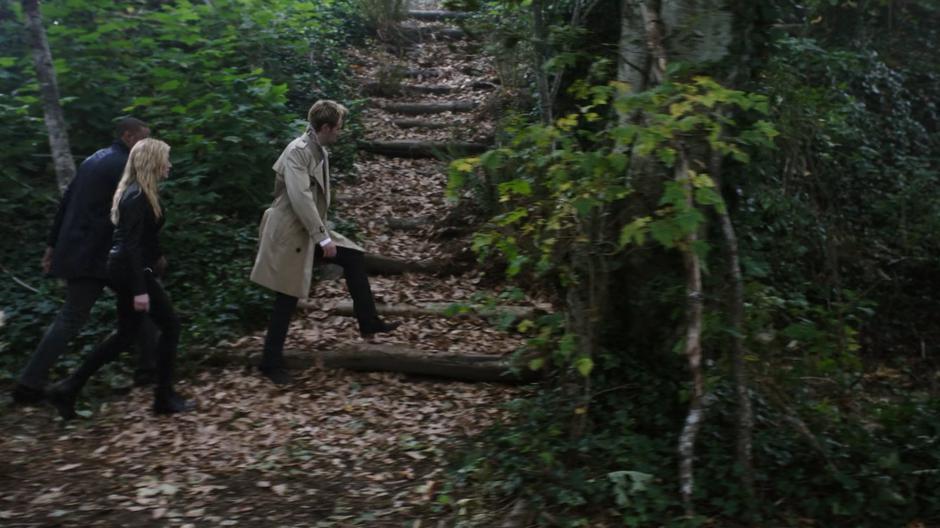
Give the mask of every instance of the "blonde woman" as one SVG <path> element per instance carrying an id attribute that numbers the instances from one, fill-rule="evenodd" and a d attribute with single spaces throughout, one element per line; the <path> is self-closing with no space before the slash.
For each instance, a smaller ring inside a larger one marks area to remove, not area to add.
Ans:
<path id="1" fill-rule="evenodd" d="M 158 414 L 173 414 L 191 409 L 192 404 L 179 396 L 173 389 L 173 368 L 180 332 L 180 325 L 169 298 L 152 271 L 165 263 L 159 244 L 158 233 L 164 222 L 164 214 L 159 199 L 157 183 L 168 176 L 171 165 L 169 158 L 170 146 L 161 141 L 147 138 L 137 142 L 132 149 L 112 202 L 111 219 L 115 227 L 107 265 L 110 284 L 117 295 L 118 330 L 94 349 L 75 372 L 49 389 L 48 398 L 64 419 L 73 419 L 75 400 L 87 380 L 105 364 L 114 359 L 132 344 L 147 312 L 162 332 L 157 346 L 157 381 L 153 411 Z"/>

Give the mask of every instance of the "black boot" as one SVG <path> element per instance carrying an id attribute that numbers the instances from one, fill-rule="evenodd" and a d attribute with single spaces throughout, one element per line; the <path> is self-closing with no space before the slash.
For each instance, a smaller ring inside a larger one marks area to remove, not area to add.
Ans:
<path id="1" fill-rule="evenodd" d="M 390 333 L 400 326 L 400 322 L 387 323 L 380 321 L 377 324 L 371 325 L 367 328 L 361 328 L 360 333 L 363 338 L 370 338 L 379 333 Z"/>
<path id="2" fill-rule="evenodd" d="M 191 411 L 195 408 L 195 402 L 185 398 L 171 389 L 162 389 L 158 388 L 155 392 L 155 397 L 153 407 L 154 414 L 161 415 L 167 415 Z"/>
<path id="3" fill-rule="evenodd" d="M 39 403 L 45 398 L 45 394 L 43 390 L 34 388 L 18 383 L 17 384 L 11 394 L 13 401 L 16 405 L 31 405 Z"/>
<path id="4" fill-rule="evenodd" d="M 77 415 L 75 411 L 75 404 L 77 397 L 81 390 L 83 383 L 71 376 L 56 383 L 47 389 L 46 393 L 46 397 L 49 401 L 56 409 L 63 420 L 69 420 L 74 419 Z"/>

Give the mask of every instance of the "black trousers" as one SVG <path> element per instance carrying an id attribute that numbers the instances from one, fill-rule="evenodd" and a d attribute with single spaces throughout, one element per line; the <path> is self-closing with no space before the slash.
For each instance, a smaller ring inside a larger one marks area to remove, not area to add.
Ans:
<path id="1" fill-rule="evenodd" d="M 370 332 L 381 324 L 375 305 L 374 299 L 365 269 L 363 252 L 349 248 L 337 247 L 337 255 L 331 259 L 324 259 L 321 246 L 317 245 L 315 252 L 315 262 L 322 261 L 339 265 L 343 268 L 346 284 L 353 301 L 355 315 L 361 332 Z M 290 322 L 298 302 L 298 298 L 278 292 L 274 300 L 271 317 L 265 340 L 261 368 L 275 368 L 284 366 L 283 348 Z"/>
<path id="2" fill-rule="evenodd" d="M 127 349 L 134 341 L 148 316 L 161 331 L 155 350 L 157 392 L 166 394 L 172 390 L 174 366 L 180 334 L 181 325 L 168 296 L 159 281 L 150 273 L 146 273 L 146 284 L 150 302 L 149 312 L 134 311 L 133 302 L 134 295 L 128 282 L 115 281 L 113 285 L 117 298 L 118 329 L 90 352 L 84 361 L 72 375 L 72 379 L 80 386 L 84 385 L 91 376 L 107 363 L 117 358 L 121 351 Z"/>
<path id="3" fill-rule="evenodd" d="M 19 376 L 18 381 L 22 385 L 39 390 L 43 389 L 48 380 L 50 370 L 57 360 L 65 351 L 69 342 L 76 336 L 87 321 L 92 308 L 100 297 L 108 282 L 102 279 L 90 278 L 67 279 L 66 301 L 45 333 L 37 348 L 30 357 L 29 361 Z M 157 330 L 148 319 L 141 327 L 135 338 L 139 348 L 137 371 L 153 370 L 155 366 L 155 344 L 157 340 Z"/>

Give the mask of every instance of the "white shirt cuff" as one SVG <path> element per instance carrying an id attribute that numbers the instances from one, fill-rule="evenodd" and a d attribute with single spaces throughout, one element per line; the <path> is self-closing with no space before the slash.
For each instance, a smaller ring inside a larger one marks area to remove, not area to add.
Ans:
<path id="1" fill-rule="evenodd" d="M 321 247 L 325 247 L 331 243 L 332 243 L 332 241 L 330 237 L 328 237 L 319 242 L 319 244 Z"/>

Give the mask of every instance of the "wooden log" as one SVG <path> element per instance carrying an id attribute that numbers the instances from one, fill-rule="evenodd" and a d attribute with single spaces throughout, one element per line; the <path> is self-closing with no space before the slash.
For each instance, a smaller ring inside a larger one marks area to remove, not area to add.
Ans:
<path id="1" fill-rule="evenodd" d="M 406 218 L 387 218 L 386 223 L 389 228 L 401 230 L 414 230 L 422 228 L 432 224 L 434 221 L 434 217 L 430 215 L 422 216 Z"/>
<path id="2" fill-rule="evenodd" d="M 422 78 L 439 77 L 443 75 L 442 71 L 438 69 L 428 68 L 411 68 L 413 69 L 396 70 L 396 72 L 405 77 L 417 77 Z"/>
<path id="3" fill-rule="evenodd" d="M 422 42 L 432 40 L 459 40 L 465 38 L 467 35 L 465 31 L 459 28 L 440 26 L 419 26 L 403 24 L 396 29 L 397 36 L 408 42 Z"/>
<path id="4" fill-rule="evenodd" d="M 485 152 L 488 148 L 487 144 L 466 142 L 446 142 L 399 140 L 391 141 L 366 141 L 358 143 L 358 148 L 364 151 L 387 156 L 406 158 L 436 158 L 459 157 Z"/>
<path id="5" fill-rule="evenodd" d="M 511 315 L 514 320 L 531 319 L 537 315 L 537 311 L 534 307 L 518 306 L 507 306 L 489 307 L 477 305 L 469 305 L 466 311 L 460 311 L 453 313 L 455 303 L 426 303 L 419 305 L 391 304 L 377 303 L 376 307 L 380 315 L 404 317 L 426 316 L 467 318 L 477 316 L 487 318 Z M 330 311 L 334 314 L 345 316 L 354 316 L 352 301 L 344 301 L 339 303 Z"/>
<path id="6" fill-rule="evenodd" d="M 474 101 L 451 101 L 447 102 L 415 103 L 390 102 L 380 103 L 379 106 L 389 112 L 410 115 L 419 115 L 440 113 L 447 112 L 469 112 L 475 109 L 477 105 Z"/>
<path id="7" fill-rule="evenodd" d="M 347 343 L 340 348 L 325 352 L 310 350 L 285 349 L 284 354 L 285 365 L 290 369 L 305 369 L 320 365 L 330 368 L 343 368 L 356 371 L 384 371 L 473 382 L 524 383 L 539 380 L 541 373 L 522 367 L 518 372 L 512 372 L 510 361 L 504 357 L 480 354 L 472 355 L 460 355 L 414 349 L 398 345 L 385 345 L 373 343 Z M 203 364 L 213 366 L 227 366 L 236 365 L 255 367 L 260 363 L 262 352 L 216 348 L 202 358 Z"/>
<path id="8" fill-rule="evenodd" d="M 370 275 L 398 275 L 406 273 L 434 273 L 441 269 L 441 263 L 433 260 L 423 261 L 409 261 L 386 257 L 370 253 L 364 255 L 366 272 Z"/>
<path id="9" fill-rule="evenodd" d="M 457 88 L 446 85 L 427 85 L 401 84 L 374 82 L 370 82 L 363 85 L 362 93 L 373 96 L 419 95 L 431 94 L 436 95 L 445 95 L 454 92 Z"/>
<path id="10" fill-rule="evenodd" d="M 399 128 L 405 129 L 414 128 L 437 129 L 448 128 L 450 125 L 446 123 L 434 122 L 415 119 L 402 119 L 400 120 L 393 120 L 393 125 Z"/>
<path id="11" fill-rule="evenodd" d="M 473 13 L 466 12 L 435 10 L 409 10 L 406 17 L 417 20 L 430 21 L 460 20 L 470 18 Z"/>
<path id="12" fill-rule="evenodd" d="M 457 355 L 414 349 L 397 345 L 389 345 L 369 343 L 349 343 L 340 349 L 324 352 L 323 357 L 324 366 L 331 368 L 342 368 L 359 371 L 387 371 L 467 381 L 515 383 L 537 379 L 536 373 L 527 369 L 522 369 L 517 373 L 512 373 L 510 362 L 502 357 L 487 355 Z"/>

